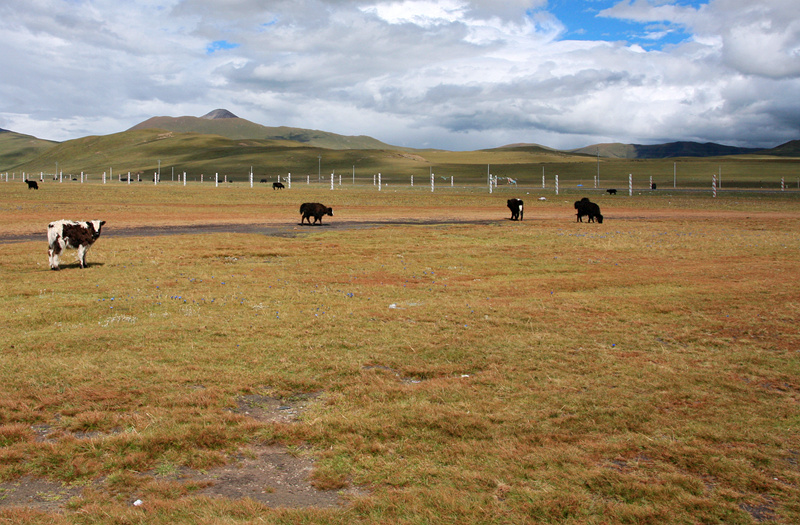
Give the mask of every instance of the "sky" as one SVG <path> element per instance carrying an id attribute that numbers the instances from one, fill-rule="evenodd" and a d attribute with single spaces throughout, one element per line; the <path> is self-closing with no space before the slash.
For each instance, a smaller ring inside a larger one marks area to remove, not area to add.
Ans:
<path id="1" fill-rule="evenodd" d="M 0 10 L 0 128 L 57 141 L 121 132 L 153 116 L 201 116 L 219 107 L 261 125 L 316 129 L 346 135 L 367 135 L 396 146 L 463 151 L 529 142 L 565 150 L 606 142 L 653 144 L 683 140 L 769 148 L 800 137 L 800 4 L 795 0 L 586 0 L 124 0 L 2 0 Z"/>

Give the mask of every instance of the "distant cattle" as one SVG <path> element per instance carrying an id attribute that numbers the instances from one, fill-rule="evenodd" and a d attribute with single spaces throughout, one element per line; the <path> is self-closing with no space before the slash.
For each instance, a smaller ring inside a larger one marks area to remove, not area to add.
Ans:
<path id="1" fill-rule="evenodd" d="M 511 220 L 523 220 L 523 200 L 514 198 L 507 201 L 507 206 L 511 211 Z"/>
<path id="2" fill-rule="evenodd" d="M 262 183 L 266 184 L 268 182 L 267 179 L 262 179 L 261 178 L 260 183 Z"/>
<path id="3" fill-rule="evenodd" d="M 78 249 L 77 258 L 81 268 L 86 268 L 86 252 L 99 237 L 105 221 L 99 220 L 81 222 L 66 220 L 58 220 L 48 224 L 49 262 L 51 270 L 59 270 L 59 256 L 66 248 Z"/>
<path id="4" fill-rule="evenodd" d="M 283 183 L 279 182 L 274 182 L 272 185 L 273 190 L 280 189 L 284 189 L 285 187 Z"/>
<path id="5" fill-rule="evenodd" d="M 28 189 L 32 189 L 37 190 L 39 189 L 37 181 L 33 180 L 26 180 L 25 182 L 27 183 Z"/>
<path id="6" fill-rule="evenodd" d="M 616 195 L 617 191 L 616 189 L 606 189 L 607 193 L 611 195 Z"/>
<path id="7" fill-rule="evenodd" d="M 577 222 L 582 222 L 582 216 L 588 216 L 588 222 L 594 222 L 595 220 L 599 223 L 603 223 L 603 217 L 600 212 L 599 206 L 595 203 L 590 202 L 588 198 L 584 197 L 584 198 L 574 203 L 574 207 L 577 211 Z"/>
<path id="8" fill-rule="evenodd" d="M 324 206 L 323 204 L 317 203 L 303 203 L 300 208 L 300 213 L 302 214 L 301 223 L 302 225 L 304 220 L 307 220 L 309 224 L 311 224 L 310 217 L 314 216 L 314 225 L 318 222 L 322 225 L 322 217 L 325 215 L 333 216 L 332 208 Z"/>

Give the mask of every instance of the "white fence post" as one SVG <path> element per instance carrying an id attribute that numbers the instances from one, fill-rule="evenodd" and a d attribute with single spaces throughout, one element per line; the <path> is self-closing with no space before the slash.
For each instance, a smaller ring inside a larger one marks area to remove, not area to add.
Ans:
<path id="1" fill-rule="evenodd" d="M 378 191 L 381 191 L 382 189 L 382 182 L 381 173 L 379 172 L 377 176 L 377 183 Z"/>
<path id="2" fill-rule="evenodd" d="M 716 174 L 712 174 L 712 194 L 715 199 L 717 196 L 717 183 Z"/>
<path id="3" fill-rule="evenodd" d="M 632 180 L 632 174 L 629 174 L 629 196 L 632 196 L 633 187 Z"/>
<path id="4" fill-rule="evenodd" d="M 555 176 L 555 194 L 558 195 L 559 193 L 559 177 L 557 173 Z"/>

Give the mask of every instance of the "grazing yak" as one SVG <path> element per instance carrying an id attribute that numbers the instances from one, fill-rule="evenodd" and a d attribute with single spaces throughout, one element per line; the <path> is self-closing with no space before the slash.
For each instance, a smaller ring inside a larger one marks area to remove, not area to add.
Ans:
<path id="1" fill-rule="evenodd" d="M 39 189 L 37 181 L 33 180 L 26 180 L 25 182 L 27 183 L 28 189 L 32 189 L 37 190 Z"/>
<path id="2" fill-rule="evenodd" d="M 507 206 L 511 211 L 511 220 L 523 220 L 523 200 L 514 198 L 507 201 Z"/>
<path id="3" fill-rule="evenodd" d="M 304 220 L 307 220 L 309 224 L 311 224 L 310 217 L 314 216 L 314 225 L 318 220 L 321 225 L 322 223 L 322 217 L 325 215 L 333 216 L 332 208 L 324 206 L 323 204 L 317 203 L 303 203 L 300 208 L 300 213 L 302 214 L 301 223 L 302 225 Z"/>
<path id="4" fill-rule="evenodd" d="M 78 249 L 77 257 L 81 268 L 86 268 L 86 252 L 99 237 L 105 221 L 99 220 L 81 222 L 68 220 L 58 220 L 48 224 L 49 262 L 51 270 L 59 270 L 59 256 L 66 248 Z"/>
<path id="5" fill-rule="evenodd" d="M 615 195 L 617 194 L 617 190 L 615 189 L 608 189 L 606 190 L 609 195 Z"/>
<path id="6" fill-rule="evenodd" d="M 274 182 L 272 185 L 273 190 L 280 189 L 284 189 L 285 187 L 283 183 L 279 182 Z"/>
<path id="7" fill-rule="evenodd" d="M 595 203 L 590 202 L 588 198 L 585 197 L 574 203 L 574 207 L 577 211 L 577 222 L 582 222 L 582 216 L 588 216 L 588 222 L 594 222 L 596 218 L 598 223 L 602 224 L 603 218 L 599 206 Z"/>

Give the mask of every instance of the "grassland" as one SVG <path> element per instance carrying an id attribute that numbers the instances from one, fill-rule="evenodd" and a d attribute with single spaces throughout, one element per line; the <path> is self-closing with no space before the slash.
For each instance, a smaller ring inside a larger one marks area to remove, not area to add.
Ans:
<path id="1" fill-rule="evenodd" d="M 727 193 L 715 199 L 706 194 L 657 192 L 615 197 L 595 195 L 607 220 L 602 224 L 575 223 L 571 204 L 582 192 L 527 194 L 524 222 L 509 222 L 504 200 L 520 192 L 504 187 L 491 195 L 479 187 L 430 190 L 390 186 L 379 193 L 370 184 L 330 189 L 300 183 L 283 192 L 243 185 L 48 184 L 37 192 L 0 182 L 0 234 L 41 231 L 56 218 L 106 219 L 106 231 L 87 256 L 91 267 L 80 271 L 67 254 L 61 272 L 48 271 L 44 240 L 2 244 L 0 316 L 4 330 L 0 364 L 0 520 L 16 523 L 721 523 L 800 523 L 800 382 L 798 193 Z M 203 491 L 220 480 L 206 476 L 256 447 L 278 446 L 314 464 L 310 479 L 319 491 L 342 491 L 340 506 L 273 508 L 258 501 L 210 497 Z M 292 235 L 218 234 L 142 237 L 114 236 L 114 227 L 262 223 L 287 225 Z M 254 400 L 275 400 L 289 407 L 299 398 L 307 401 L 295 420 L 260 418 L 241 408 Z M 317 200 L 334 207 L 333 227 L 298 227 L 297 204 Z M 64 489 L 44 491 L 28 508 L 3 505 L 4 494 L 36 480 Z M 385 226 L 357 227 L 364 220 L 394 220 Z"/>

